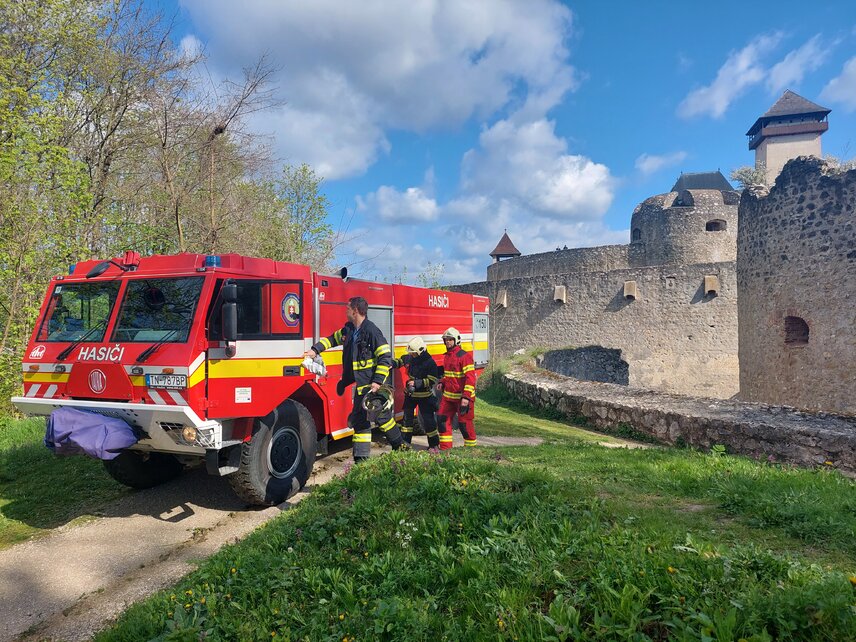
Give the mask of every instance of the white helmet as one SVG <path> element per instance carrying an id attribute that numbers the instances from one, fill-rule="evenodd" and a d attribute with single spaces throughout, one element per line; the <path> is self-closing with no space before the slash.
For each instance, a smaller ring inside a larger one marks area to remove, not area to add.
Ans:
<path id="1" fill-rule="evenodd" d="M 455 345 L 461 345 L 461 334 L 455 327 L 450 327 L 443 333 L 442 338 L 444 339 L 451 338 L 455 340 Z"/>
<path id="2" fill-rule="evenodd" d="M 393 409 L 394 398 L 392 389 L 387 386 L 382 386 L 375 392 L 368 392 L 363 398 L 362 403 L 362 407 L 366 410 L 367 418 L 372 426 L 376 427 L 378 416 L 385 411 Z"/>
<path id="3" fill-rule="evenodd" d="M 426 344 L 422 338 L 417 336 L 410 340 L 407 346 L 407 352 L 411 354 L 420 355 L 425 352 L 426 348 Z"/>

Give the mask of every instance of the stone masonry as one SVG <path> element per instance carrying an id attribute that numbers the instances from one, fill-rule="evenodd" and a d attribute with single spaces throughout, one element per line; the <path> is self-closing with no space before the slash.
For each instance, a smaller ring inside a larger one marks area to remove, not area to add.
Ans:
<path id="1" fill-rule="evenodd" d="M 583 417 L 594 426 L 603 429 L 614 429 L 622 423 L 669 444 L 683 444 L 705 450 L 717 444 L 724 445 L 728 453 L 748 456 L 767 461 L 809 467 L 825 466 L 834 467 L 849 476 L 856 476 L 856 418 L 819 413 L 811 414 L 787 407 L 735 401 L 695 398 L 630 388 L 614 384 L 581 381 L 542 371 L 531 372 L 518 368 L 503 376 L 503 383 L 513 395 L 537 407 L 554 409 L 571 419 Z"/>
<path id="2" fill-rule="evenodd" d="M 741 399 L 856 415 L 856 170 L 838 172 L 818 158 L 801 157 L 787 163 L 767 196 L 756 196 L 746 191 L 740 203 L 737 267 L 740 391 Z"/>
<path id="3" fill-rule="evenodd" d="M 486 282 L 452 286 L 452 290 L 488 296 L 492 301 L 490 338 L 493 358 L 502 358 L 522 348 L 572 349 L 564 357 L 566 372 L 585 373 L 594 348 L 618 352 L 618 360 L 627 364 L 628 372 L 622 377 L 628 385 L 692 395 L 728 398 L 738 393 L 736 246 L 739 193 L 726 189 L 685 189 L 651 197 L 636 207 L 631 219 L 631 242 L 627 245 L 578 248 L 516 257 L 489 265 Z"/>

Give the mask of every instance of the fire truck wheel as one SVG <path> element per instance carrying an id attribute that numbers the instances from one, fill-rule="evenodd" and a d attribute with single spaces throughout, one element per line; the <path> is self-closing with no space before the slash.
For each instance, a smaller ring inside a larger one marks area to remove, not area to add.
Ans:
<path id="1" fill-rule="evenodd" d="M 164 453 L 142 453 L 134 451 L 123 451 L 115 459 L 102 461 L 108 473 L 118 482 L 135 489 L 144 489 L 153 487 L 166 482 L 180 475 L 183 470 L 183 465 L 174 456 Z"/>
<path id="2" fill-rule="evenodd" d="M 286 500 L 304 486 L 310 475 L 316 455 L 317 435 L 314 421 L 310 413 L 302 404 L 292 401 L 286 401 L 266 417 L 258 420 L 251 440 L 241 445 L 241 455 L 238 471 L 228 476 L 232 487 L 238 496 L 250 504 L 259 505 L 276 505 Z"/>

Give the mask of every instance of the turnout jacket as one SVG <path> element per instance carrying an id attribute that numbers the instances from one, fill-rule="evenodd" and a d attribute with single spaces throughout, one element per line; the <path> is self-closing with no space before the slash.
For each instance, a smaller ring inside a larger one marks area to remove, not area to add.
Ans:
<path id="1" fill-rule="evenodd" d="M 430 355 L 427 350 L 413 358 L 408 353 L 393 361 L 393 366 L 395 369 L 406 366 L 407 370 L 408 378 L 414 381 L 415 389 L 413 393 L 408 393 L 415 398 L 427 398 L 433 395 L 432 387 L 437 383 L 439 376 L 439 368 L 431 355 Z"/>
<path id="2" fill-rule="evenodd" d="M 357 332 L 353 324 L 349 322 L 328 337 L 322 339 L 311 347 L 320 355 L 325 349 L 343 345 L 342 362 L 343 366 L 342 385 L 346 386 L 356 382 L 356 394 L 362 394 L 375 382 L 382 385 L 391 383 L 390 371 L 392 364 L 392 354 L 389 344 L 379 328 L 371 320 L 365 319 Z M 353 338 L 356 331 L 357 335 L 356 351 L 354 348 Z"/>
<path id="3" fill-rule="evenodd" d="M 443 388 L 443 398 L 456 402 L 466 397 L 471 403 L 475 398 L 475 371 L 472 353 L 465 351 L 459 346 L 455 346 L 444 355 Z"/>

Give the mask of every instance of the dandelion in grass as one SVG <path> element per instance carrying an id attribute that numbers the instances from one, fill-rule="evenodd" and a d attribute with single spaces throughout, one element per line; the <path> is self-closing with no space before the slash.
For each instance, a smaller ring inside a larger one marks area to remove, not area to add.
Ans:
<path id="1" fill-rule="evenodd" d="M 848 579 L 852 586 L 856 587 L 856 575 L 850 575 Z"/>
<path id="2" fill-rule="evenodd" d="M 668 566 L 667 571 L 671 574 L 675 574 L 677 571 L 678 570 L 671 566 Z"/>

